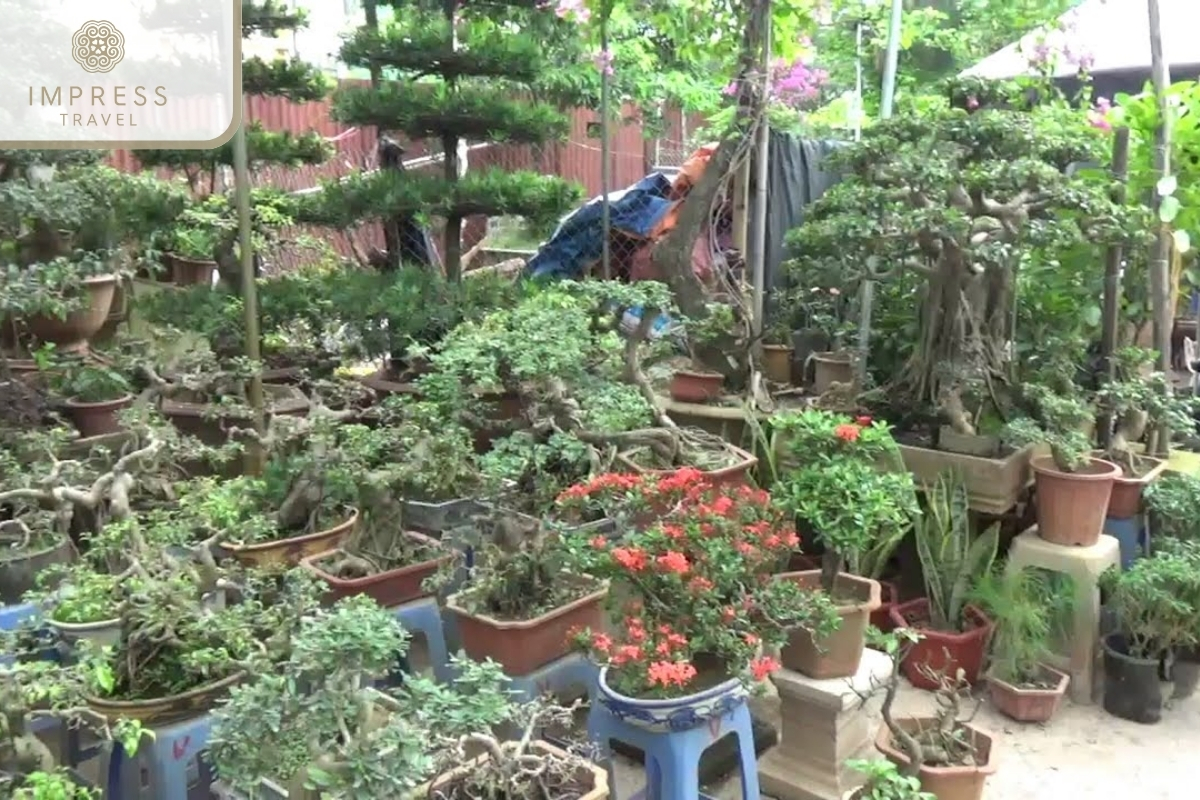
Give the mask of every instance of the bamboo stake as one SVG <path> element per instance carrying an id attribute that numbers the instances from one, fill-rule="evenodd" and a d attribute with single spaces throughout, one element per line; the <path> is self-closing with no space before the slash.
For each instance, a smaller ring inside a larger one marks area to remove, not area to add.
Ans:
<path id="1" fill-rule="evenodd" d="M 1159 369 L 1170 375 L 1170 339 L 1173 314 L 1169 306 L 1169 262 L 1172 240 L 1170 226 L 1160 220 L 1155 243 L 1149 263 L 1149 275 L 1154 345 L 1159 354 Z M 1168 66 L 1163 54 L 1159 0 L 1147 0 L 1152 68 L 1152 80 L 1159 120 L 1155 134 L 1154 153 L 1154 168 L 1160 181 L 1171 175 L 1170 153 L 1172 120 L 1167 98 L 1167 90 L 1170 82 Z M 1155 438 L 1157 446 L 1153 455 L 1166 455 L 1169 444 L 1169 431 L 1160 427 Z M 1163 198 L 1156 187 L 1153 199 L 1153 211 L 1157 217 Z M 1171 392 L 1170 381 L 1166 381 L 1167 391 Z"/>

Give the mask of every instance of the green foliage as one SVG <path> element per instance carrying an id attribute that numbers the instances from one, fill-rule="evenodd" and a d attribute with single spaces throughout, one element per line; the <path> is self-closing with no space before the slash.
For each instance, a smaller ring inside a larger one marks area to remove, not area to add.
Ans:
<path id="1" fill-rule="evenodd" d="M 242 68 L 242 80 L 243 92 L 248 95 L 284 97 L 296 103 L 321 100 L 329 92 L 330 82 L 320 70 L 298 59 L 277 59 L 269 63 L 257 56 L 243 61 Z"/>
<path id="2" fill-rule="evenodd" d="M 1101 576 L 1101 587 L 1106 596 L 1106 607 L 1114 613 L 1119 631 L 1125 636 L 1128 656 L 1157 660 L 1169 648 L 1195 645 L 1200 635 L 1200 560 L 1193 549 L 1173 548 L 1136 561 L 1126 570 L 1109 569 Z"/>
<path id="3" fill-rule="evenodd" d="M 131 384 L 118 370 L 99 364 L 80 363 L 67 365 L 55 376 L 54 385 L 57 392 L 68 399 L 78 402 L 89 403 L 97 403 L 115 400 L 128 396 L 131 392 Z"/>
<path id="4" fill-rule="evenodd" d="M 866 779 L 862 788 L 854 795 L 857 800 L 936 800 L 936 795 L 922 791 L 920 779 L 916 776 L 902 774 L 894 763 L 885 759 L 848 759 L 846 766 L 864 775 Z"/>
<path id="5" fill-rule="evenodd" d="M 940 631 L 959 631 L 964 621 L 964 610 L 973 589 L 991 568 L 997 552 L 1000 524 L 994 523 L 976 537 L 972 533 L 967 488 L 961 477 L 953 474 L 942 474 L 932 487 L 926 487 L 926 511 L 915 525 L 915 539 L 928 599 L 931 627 Z"/>
<path id="6" fill-rule="evenodd" d="M 1148 486 L 1144 492 L 1144 499 L 1151 516 L 1152 529 L 1155 536 L 1161 535 L 1179 540 L 1200 542 L 1200 514 L 1196 513 L 1200 506 L 1200 477 L 1185 473 L 1167 472 Z"/>
<path id="7" fill-rule="evenodd" d="M 1073 611 L 1074 603 L 1074 587 L 1068 576 L 1049 576 L 1036 568 L 1025 567 L 1017 570 L 994 569 L 982 576 L 971 591 L 971 599 L 985 611 L 995 626 L 991 642 L 991 675 L 1016 686 L 1037 684 L 1041 675 L 1040 666 L 1051 654 L 1058 623 Z"/>
<path id="8" fill-rule="evenodd" d="M 1036 383 L 1024 386 L 1024 394 L 1035 405 L 1037 418 L 1021 417 L 1008 423 L 1002 432 L 1003 440 L 1015 447 L 1023 447 L 1030 444 L 1044 444 L 1049 447 L 1057 468 L 1066 472 L 1075 472 L 1091 462 L 1091 442 L 1085 427 L 1094 420 L 1094 411 L 1088 404 L 1076 397 L 1056 392 L 1050 388 Z"/>
<path id="9" fill-rule="evenodd" d="M 9 797 L 13 800 L 101 800 L 101 790 L 87 788 L 76 783 L 64 771 L 46 772 L 39 771 L 25 775 L 16 786 L 6 787 L 2 779 L 0 779 L 0 789 L 7 789 L 13 792 Z"/>
<path id="10" fill-rule="evenodd" d="M 273 164 L 296 167 L 304 165 L 321 163 L 332 154 L 332 146 L 318 132 L 295 134 L 285 131 L 268 131 L 258 122 L 249 122 L 247 126 L 246 135 L 248 160 L 252 167 Z M 212 174 L 218 166 L 232 166 L 233 162 L 233 141 L 209 150 L 173 150 L 169 149 L 133 150 L 142 167 L 163 167 L 187 172 Z"/>
<path id="11" fill-rule="evenodd" d="M 397 453 L 404 454 L 389 468 L 389 481 L 401 498 L 424 502 L 436 502 L 471 497 L 478 486 L 479 476 L 475 468 L 473 434 L 460 422 L 443 414 L 435 404 L 403 395 L 387 398 L 383 404 L 385 422 L 396 441 Z"/>

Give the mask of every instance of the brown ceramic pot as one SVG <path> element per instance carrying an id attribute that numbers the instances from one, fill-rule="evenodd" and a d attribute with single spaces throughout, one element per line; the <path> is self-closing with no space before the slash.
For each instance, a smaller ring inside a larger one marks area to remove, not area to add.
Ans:
<path id="1" fill-rule="evenodd" d="M 383 607 L 397 606 L 430 595 L 423 587 L 423 582 L 453 557 L 450 552 L 438 557 L 359 578 L 340 578 L 325 571 L 322 566 L 340 554 L 341 550 L 331 550 L 301 559 L 302 566 L 317 575 L 330 587 L 327 598 L 331 603 L 347 597 L 360 594 L 370 597 Z M 414 532 L 404 532 L 405 537 L 434 549 L 442 549 L 437 539 Z"/>
<path id="2" fill-rule="evenodd" d="M 992 737 L 971 725 L 961 724 L 957 728 L 968 737 L 975 750 L 976 765 L 937 767 L 922 765 L 918 772 L 922 790 L 931 793 L 939 800 L 981 800 L 987 778 L 996 770 Z M 877 750 L 901 769 L 909 765 L 909 759 L 900 746 L 894 742 L 891 732 L 886 725 L 880 725 L 875 742 Z M 897 725 L 907 732 L 930 728 L 937 724 L 937 720 L 930 718 L 897 719 Z"/>
<path id="3" fill-rule="evenodd" d="M 117 416 L 118 412 L 131 406 L 133 402 L 133 395 L 126 395 L 117 399 L 99 402 L 86 403 L 72 399 L 65 401 L 65 406 L 75 427 L 83 438 L 120 433 L 123 429 Z"/>
<path id="4" fill-rule="evenodd" d="M 791 367 L 794 350 L 790 345 L 768 344 L 762 347 L 763 352 L 762 359 L 764 372 L 768 380 L 776 383 L 787 384 L 791 382 Z"/>
<path id="5" fill-rule="evenodd" d="M 1166 460 L 1142 456 L 1137 459 L 1150 467 L 1138 477 L 1126 477 L 1123 472 L 1115 478 L 1108 506 L 1107 517 L 1118 519 L 1128 519 L 1138 516 L 1143 510 L 1143 491 L 1167 469 Z"/>
<path id="6" fill-rule="evenodd" d="M 229 690 L 246 678 L 245 672 L 237 674 L 200 686 L 187 692 L 162 698 L 134 701 L 120 701 L 88 696 L 85 701 L 90 710 L 110 721 L 121 719 L 136 720 L 147 726 L 196 717 L 207 713 L 223 698 L 227 695 Z"/>
<path id="7" fill-rule="evenodd" d="M 920 666 L 925 665 L 935 674 L 953 675 L 961 668 L 967 681 L 973 685 L 979 680 L 986 654 L 987 646 L 994 624 L 979 608 L 968 605 L 964 611 L 966 631 L 948 632 L 930 629 L 927 624 L 929 618 L 928 599 L 920 598 L 893 607 L 890 613 L 894 628 L 908 627 L 918 631 L 923 637 L 911 646 L 901 665 L 903 674 L 914 687 L 931 691 L 939 689 L 937 683 L 926 676 Z"/>
<path id="8" fill-rule="evenodd" d="M 670 395 L 675 401 L 690 403 L 705 403 L 720 397 L 722 391 L 724 379 L 719 373 L 697 372 L 686 370 L 677 370 L 671 380 L 669 390 Z"/>
<path id="9" fill-rule="evenodd" d="M 814 365 L 813 393 L 817 395 L 823 394 L 830 388 L 833 383 L 852 383 L 854 378 L 853 363 L 851 354 L 843 352 L 826 352 L 822 353 L 814 353 L 810 356 Z"/>
<path id="10" fill-rule="evenodd" d="M 870 613 L 881 605 L 881 588 L 877 581 L 839 572 L 834 584 L 834 598 L 841 623 L 835 632 L 815 642 L 809 631 L 798 629 L 791 632 L 788 643 L 780 650 L 782 666 L 818 680 L 851 677 L 857 673 L 865 646 L 865 636 Z M 821 586 L 821 571 L 787 573 L 777 576 L 781 580 L 790 580 L 809 590 L 819 590 Z"/>
<path id="11" fill-rule="evenodd" d="M 179 286 L 212 285 L 217 265 L 215 261 L 196 259 L 169 253 L 164 256 L 171 282 Z"/>
<path id="12" fill-rule="evenodd" d="M 541 667 L 567 655 L 571 648 L 568 632 L 577 628 L 602 629 L 605 621 L 602 604 L 609 589 L 607 582 L 576 576 L 568 577 L 595 589 L 571 603 L 530 620 L 503 620 L 472 613 L 461 604 L 472 590 L 468 588 L 447 598 L 446 607 L 456 617 L 463 648 L 470 658 L 479 662 L 489 658 L 499 663 L 507 674 L 514 677 L 531 675 Z"/>
<path id="13" fill-rule="evenodd" d="M 358 510 L 352 509 L 346 520 L 326 530 L 275 541 L 250 544 L 240 544 L 222 543 L 221 547 L 229 551 L 239 563 L 252 567 L 287 566 L 296 567 L 305 557 L 337 549 L 353 532 L 358 520 Z"/>
<path id="14" fill-rule="evenodd" d="M 1039 456 L 1030 461 L 1035 477 L 1038 536 L 1050 542 L 1063 545 L 1088 547 L 1097 544 L 1102 533 L 1115 480 L 1121 473 L 1120 468 L 1110 462 L 1093 459 L 1076 473 L 1068 473 L 1058 470 L 1051 456 Z"/>
<path id="15" fill-rule="evenodd" d="M 107 320 L 117 287 L 118 278 L 114 275 L 90 277 L 81 281 L 85 296 L 85 304 L 77 310 L 70 313 L 63 320 L 51 315 L 36 315 L 24 319 L 24 325 L 29 334 L 41 342 L 55 344 L 58 352 L 63 353 L 77 352 L 86 348 L 89 340 L 101 330 Z"/>
<path id="16" fill-rule="evenodd" d="M 1045 665 L 1039 665 L 1042 679 L 1048 684 L 1052 684 L 1054 688 L 1027 688 L 1011 684 L 990 674 L 986 676 L 991 701 L 998 711 L 1019 722 L 1046 722 L 1057 712 L 1068 687 L 1070 679 L 1069 675 Z"/>

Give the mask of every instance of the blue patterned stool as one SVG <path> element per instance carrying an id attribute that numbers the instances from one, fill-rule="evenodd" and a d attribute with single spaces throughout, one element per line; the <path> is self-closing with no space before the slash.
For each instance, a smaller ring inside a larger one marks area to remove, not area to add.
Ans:
<path id="1" fill-rule="evenodd" d="M 743 800 L 759 800 L 760 794 L 755 747 L 750 709 L 743 696 L 736 701 L 722 704 L 706 719 L 672 719 L 667 730 L 651 730 L 636 723 L 619 708 L 617 714 L 600 698 L 591 705 L 588 721 L 589 736 L 606 760 L 613 800 L 619 800 L 615 793 L 615 778 L 610 742 L 616 740 L 644 751 L 647 782 L 645 790 L 635 795 L 649 800 L 695 800 L 700 796 L 699 771 L 702 754 L 727 734 L 732 733 L 737 737 Z"/>
<path id="2" fill-rule="evenodd" d="M 154 740 L 143 739 L 134 758 L 128 758 L 119 743 L 113 743 L 108 766 L 107 800 L 189 800 L 189 783 L 194 774 L 206 797 L 212 776 L 199 756 L 206 747 L 211 731 L 211 717 L 206 714 L 201 716 L 154 728 Z M 146 765 L 148 784 L 144 793 L 142 783 L 142 764 Z"/>
<path id="3" fill-rule="evenodd" d="M 581 653 L 573 653 L 543 666 L 530 675 L 510 677 L 510 689 L 515 699 L 521 702 L 527 702 L 546 694 L 552 694 L 560 699 L 574 699 L 585 696 L 591 699 L 597 683 L 598 668 Z"/>
<path id="4" fill-rule="evenodd" d="M 421 634 L 424 638 L 435 677 L 442 682 L 449 682 L 452 677 L 449 662 L 448 650 L 441 612 L 436 598 L 424 597 L 390 609 L 402 626 L 411 634 Z"/>

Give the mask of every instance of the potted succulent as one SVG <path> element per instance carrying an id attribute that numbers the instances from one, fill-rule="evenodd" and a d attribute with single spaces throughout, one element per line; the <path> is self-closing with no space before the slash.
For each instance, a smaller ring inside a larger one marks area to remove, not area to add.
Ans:
<path id="1" fill-rule="evenodd" d="M 915 687 L 935 691 L 939 684 L 929 676 L 961 673 L 967 683 L 974 684 L 980 677 L 994 624 L 983 610 L 969 602 L 974 585 L 991 569 L 998 547 L 999 523 L 994 523 L 977 536 L 972 530 L 969 501 L 964 482 L 954 474 L 947 474 L 926 490 L 926 509 L 914 524 L 914 535 L 927 596 L 892 607 L 890 614 L 893 626 L 917 631 L 921 638 L 906 650 L 902 664 L 904 674 Z"/>
<path id="2" fill-rule="evenodd" d="M 1124 571 L 1109 569 L 1101 578 L 1101 589 L 1106 597 L 1106 609 L 1115 621 L 1115 631 L 1103 638 L 1105 682 L 1103 700 L 1105 710 L 1117 717 L 1145 724 L 1158 723 L 1162 717 L 1163 699 L 1159 672 L 1161 659 L 1174 648 L 1193 647 L 1198 643 L 1200 608 L 1200 560 L 1170 548 L 1137 561 Z"/>
<path id="3" fill-rule="evenodd" d="M 1077 398 L 1054 392 L 1041 385 L 1025 386 L 1026 395 L 1037 405 L 1040 421 L 1026 417 L 1014 420 L 1005 426 L 1003 435 L 1006 441 L 1018 446 L 1036 443 L 1048 445 L 1051 455 L 1032 458 L 1031 465 L 1034 472 L 1039 537 L 1054 543 L 1075 546 L 1091 546 L 1097 542 L 1102 532 L 1115 479 L 1122 473 L 1119 466 L 1092 456 L 1088 429 L 1095 419 L 1093 409 Z"/>
<path id="4" fill-rule="evenodd" d="M 64 405 L 74 424 L 84 438 L 119 433 L 123 429 L 117 413 L 133 404 L 133 397 L 130 383 L 119 371 L 107 365 L 82 363 L 65 366 L 56 383 L 56 391 L 65 397 Z"/>
<path id="5" fill-rule="evenodd" d="M 863 785 L 848 792 L 843 800 L 939 800 L 936 796 L 929 792 L 923 791 L 918 777 L 901 773 L 894 762 L 882 759 L 848 759 L 845 765 L 862 774 L 866 779 Z"/>
<path id="6" fill-rule="evenodd" d="M 1029 568 L 1012 570 L 992 570 L 977 582 L 972 592 L 973 601 L 987 612 L 995 624 L 990 649 L 991 665 L 986 677 L 992 704 L 1002 713 L 1020 722 L 1047 722 L 1056 712 L 1069 685 L 1069 676 L 1045 663 L 1052 653 L 1051 646 L 1056 623 L 1072 610 L 1074 594 L 1071 586 L 1048 580 L 1043 572 Z"/>
<path id="7" fill-rule="evenodd" d="M 809 588 L 820 588 L 835 603 L 841 622 L 839 629 L 824 640 L 813 640 L 806 630 L 795 631 L 781 653 L 784 666 L 819 680 L 854 676 L 862 657 L 869 617 L 882 605 L 880 582 L 857 570 L 881 571 L 888 555 L 909 528 L 918 508 L 911 474 L 904 471 L 883 471 L 878 462 L 899 457 L 887 426 L 862 418 L 857 421 L 824 411 L 808 410 L 776 418 L 772 423 L 786 449 L 773 494 L 782 507 L 813 530 L 824 546 L 820 570 L 785 574 L 779 578 L 796 581 Z"/>
<path id="8" fill-rule="evenodd" d="M 568 570 L 567 552 L 562 542 L 537 519 L 502 509 L 492 508 L 477 516 L 463 536 L 472 556 L 466 587 L 446 598 L 446 608 L 455 616 L 464 649 L 469 657 L 480 661 L 490 658 L 502 665 L 509 676 L 524 676 L 568 654 L 571 645 L 567 633 L 572 628 L 598 626 L 602 618 L 602 603 L 608 592 L 608 582 L 591 574 Z M 466 551 L 455 551 L 455 558 L 426 583 L 431 590 L 451 584 L 466 561 Z"/>
<path id="9" fill-rule="evenodd" d="M 1195 424 L 1192 415 L 1197 403 L 1196 398 L 1183 396 L 1170 390 L 1169 381 L 1165 374 L 1153 370 L 1154 352 L 1139 348 L 1126 348 L 1115 355 L 1117 380 L 1104 384 L 1096 394 L 1100 408 L 1110 416 L 1114 424 L 1108 449 L 1100 454 L 1104 459 L 1121 467 L 1122 473 L 1115 479 L 1108 509 L 1108 517 L 1127 520 L 1141 514 L 1143 493 L 1166 469 L 1166 461 L 1134 452 L 1133 445 L 1149 434 L 1146 452 L 1159 452 L 1154 438 L 1161 426 L 1174 431 L 1187 431 Z"/>
<path id="10" fill-rule="evenodd" d="M 569 541 L 577 571 L 607 578 L 622 589 L 612 597 L 613 625 L 581 631 L 577 639 L 601 667 L 598 701 L 618 716 L 652 731 L 671 730 L 685 714 L 697 726 L 741 702 L 780 666 L 769 653 L 786 642 L 789 629 L 805 626 L 820 638 L 837 626 L 837 616 L 827 597 L 794 581 L 774 580 L 772 574 L 798 543 L 794 533 L 780 525 L 767 493 L 745 487 L 714 486 L 694 472 L 682 472 L 647 483 L 637 490 L 651 507 L 671 509 L 650 525 L 635 527 L 616 543 L 599 536 L 590 541 Z"/>

